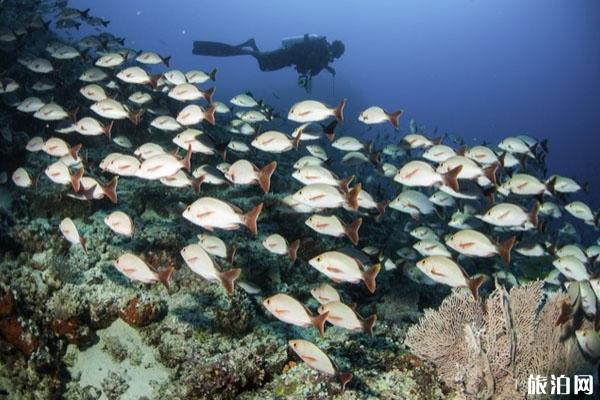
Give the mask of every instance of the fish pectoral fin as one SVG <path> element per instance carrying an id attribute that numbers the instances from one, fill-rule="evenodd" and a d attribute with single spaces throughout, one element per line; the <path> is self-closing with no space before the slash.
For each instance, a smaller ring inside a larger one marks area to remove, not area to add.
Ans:
<path id="1" fill-rule="evenodd" d="M 288 310 L 284 309 L 282 309 L 276 308 L 274 311 L 275 314 L 278 315 L 282 315 L 288 312 Z"/>
<path id="2" fill-rule="evenodd" d="M 214 211 L 204 211 L 206 212 L 196 214 L 196 218 L 203 218 L 208 216 L 214 213 L 212 212 Z"/>
<path id="3" fill-rule="evenodd" d="M 436 276 L 445 277 L 445 274 L 438 272 L 435 268 L 434 266 L 431 270 L 431 274 Z"/>
<path id="4" fill-rule="evenodd" d="M 459 244 L 459 247 L 462 249 L 466 249 L 471 247 L 476 244 L 473 242 L 463 242 Z"/>
<path id="5" fill-rule="evenodd" d="M 158 165 L 154 167 L 148 169 L 149 172 L 153 172 L 161 168 L 162 168 L 163 165 L 161 164 L 159 165 Z"/>
<path id="6" fill-rule="evenodd" d="M 317 361 L 318 360 L 314 357 L 307 355 L 300 355 L 301 359 L 306 362 L 313 362 L 313 363 Z"/>

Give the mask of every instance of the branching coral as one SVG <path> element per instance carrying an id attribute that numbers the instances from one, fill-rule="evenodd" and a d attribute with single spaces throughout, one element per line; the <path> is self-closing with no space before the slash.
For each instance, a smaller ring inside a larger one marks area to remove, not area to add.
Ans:
<path id="1" fill-rule="evenodd" d="M 502 286 L 494 290 L 484 303 L 477 303 L 467 291 L 455 291 L 435 310 L 426 310 L 424 317 L 408 330 L 405 343 L 417 355 L 435 364 L 442 380 L 465 398 L 485 398 L 510 399 L 525 398 L 527 391 L 527 380 L 530 375 L 550 376 L 563 374 L 571 376 L 590 367 L 579 351 L 575 337 L 567 333 L 571 326 L 556 325 L 561 304 L 568 296 L 564 293 L 554 293 L 544 303 L 543 282 L 535 282 L 522 286 L 515 287 L 508 293 Z"/>

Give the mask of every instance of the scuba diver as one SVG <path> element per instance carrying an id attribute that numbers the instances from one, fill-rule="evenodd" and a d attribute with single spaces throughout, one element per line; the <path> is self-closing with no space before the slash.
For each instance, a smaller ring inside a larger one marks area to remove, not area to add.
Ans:
<path id="1" fill-rule="evenodd" d="M 303 36 L 288 38 L 283 40 L 281 48 L 272 51 L 260 52 L 253 38 L 236 46 L 216 42 L 200 41 L 193 41 L 193 54 L 199 55 L 225 57 L 243 55 L 251 55 L 257 60 L 262 71 L 275 71 L 293 65 L 299 74 L 298 84 L 307 91 L 311 91 L 312 78 L 324 69 L 335 76 L 335 71 L 329 64 L 343 55 L 346 46 L 340 41 L 336 40 L 329 44 L 324 36 L 307 34 Z"/>

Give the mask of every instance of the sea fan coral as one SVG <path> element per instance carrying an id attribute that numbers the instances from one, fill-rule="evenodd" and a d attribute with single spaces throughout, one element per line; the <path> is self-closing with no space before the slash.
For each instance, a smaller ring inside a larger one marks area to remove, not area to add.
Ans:
<path id="1" fill-rule="evenodd" d="M 502 287 L 498 287 L 483 303 L 479 303 L 466 291 L 455 291 L 435 310 L 429 309 L 418 323 L 408 330 L 405 343 L 417 355 L 435 364 L 441 379 L 465 398 L 484 398 L 509 399 L 526 398 L 527 384 L 529 375 L 554 376 L 562 375 L 570 376 L 584 371 L 591 366 L 582 356 L 574 336 L 569 334 L 571 328 L 570 324 L 556 326 L 562 302 L 568 298 L 567 294 L 560 292 L 553 294 L 544 302 L 543 283 L 538 281 L 522 286 L 513 287 L 509 293 Z"/>

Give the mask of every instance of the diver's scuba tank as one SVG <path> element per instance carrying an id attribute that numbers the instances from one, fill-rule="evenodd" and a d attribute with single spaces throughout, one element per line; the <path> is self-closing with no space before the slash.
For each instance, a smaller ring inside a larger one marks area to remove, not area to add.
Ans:
<path id="1" fill-rule="evenodd" d="M 282 40 L 282 44 L 283 48 L 288 48 L 294 45 L 302 42 L 305 40 L 321 40 L 325 39 L 325 35 L 309 34 L 305 34 L 307 35 L 296 36 L 285 38 Z"/>

